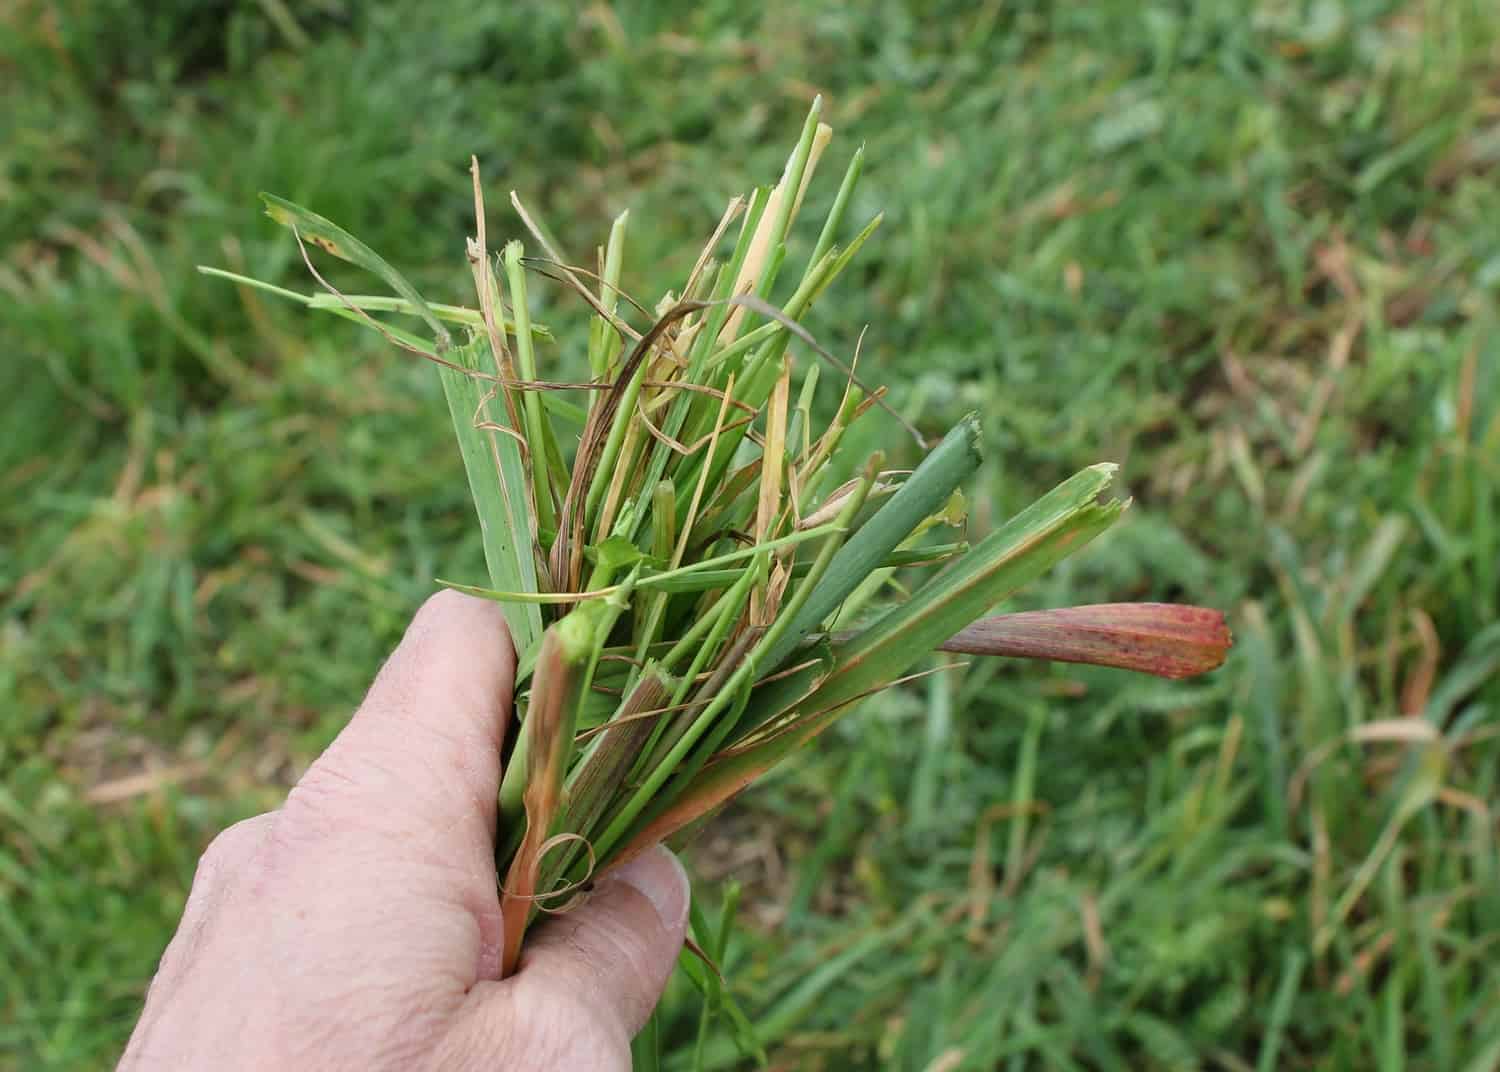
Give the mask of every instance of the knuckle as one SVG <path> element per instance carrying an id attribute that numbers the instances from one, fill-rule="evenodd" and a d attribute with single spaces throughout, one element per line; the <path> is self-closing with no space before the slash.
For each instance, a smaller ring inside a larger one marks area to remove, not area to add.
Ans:
<path id="1" fill-rule="evenodd" d="M 650 979 L 659 974 L 661 957 L 647 936 L 627 926 L 612 925 L 614 921 L 590 920 L 585 925 L 588 935 L 578 934 L 575 939 L 579 945 L 587 949 L 591 961 L 605 966 L 614 977 L 636 981 Z"/>
<path id="2" fill-rule="evenodd" d="M 582 1068 L 597 1069 L 601 1072 L 626 1072 L 630 1067 L 629 1048 L 630 1042 L 623 1032 L 613 1028 L 614 1021 L 610 1019 L 601 1020 L 587 1008 L 581 1006 L 568 1011 L 568 1020 L 556 1019 L 550 1029 L 542 1029 L 545 1036 L 538 1046 L 538 1053 L 551 1053 L 556 1057 L 537 1061 L 535 1068 Z"/>
<path id="3" fill-rule="evenodd" d="M 626 1072 L 630 1067 L 628 1036 L 613 1017 L 600 1015 L 600 1009 L 586 1000 L 582 994 L 553 991 L 541 1013 L 487 1019 L 480 1030 L 469 1034 L 460 1047 L 472 1057 L 482 1057 L 485 1065 L 525 1072 L 556 1069 L 587 1069 L 591 1072 Z"/>
<path id="4" fill-rule="evenodd" d="M 212 881 L 219 875 L 242 868 L 252 860 L 264 843 L 273 821 L 274 812 L 236 822 L 219 833 L 212 839 L 199 860 L 194 883 Z"/>
<path id="5" fill-rule="evenodd" d="M 399 771 L 399 760 L 386 749 L 367 740 L 341 737 L 315 761 L 289 793 L 283 808 L 289 833 L 300 839 L 320 841 L 370 826 L 378 827 L 397 818 L 399 813 L 381 809 L 378 802 L 400 799 L 406 789 Z"/>
<path id="6" fill-rule="evenodd" d="M 488 619 L 503 625 L 504 619 L 500 604 L 451 589 L 444 588 L 427 597 L 414 618 L 425 625 L 436 619 L 441 619 L 456 615 L 464 615 Z"/>
<path id="7" fill-rule="evenodd" d="M 278 833 L 286 845 L 309 843 L 319 845 L 365 833 L 386 835 L 399 834 L 406 828 L 405 810 L 380 804 L 401 799 L 407 790 L 392 759 L 371 748 L 355 749 L 336 743 L 311 766 L 289 793 L 283 808 L 286 819 Z"/>

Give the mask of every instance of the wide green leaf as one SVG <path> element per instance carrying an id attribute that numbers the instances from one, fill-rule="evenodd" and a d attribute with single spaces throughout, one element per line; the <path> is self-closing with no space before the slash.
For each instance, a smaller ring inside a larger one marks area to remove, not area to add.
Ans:
<path id="1" fill-rule="evenodd" d="M 481 357 L 489 354 L 488 343 L 480 340 L 452 351 L 453 367 L 439 366 L 439 371 L 480 524 L 483 547 L 491 585 L 496 589 L 529 593 L 538 592 L 536 562 L 533 553 L 525 469 L 519 445 L 511 434 L 494 430 L 509 427 L 505 410 L 472 372 L 479 371 Z M 541 610 L 535 603 L 506 602 L 502 608 L 517 652 L 524 654 L 535 644 L 542 632 Z"/>

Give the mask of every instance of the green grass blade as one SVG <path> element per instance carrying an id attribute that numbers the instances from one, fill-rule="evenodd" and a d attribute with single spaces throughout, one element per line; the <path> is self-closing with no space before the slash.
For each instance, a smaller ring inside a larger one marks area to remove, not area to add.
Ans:
<path id="1" fill-rule="evenodd" d="M 334 306 L 344 307 L 346 303 L 366 312 L 389 312 L 410 316 L 421 316 L 420 311 L 404 298 L 378 295 L 338 295 L 318 293 L 310 296 L 308 307 L 314 309 L 324 309 Z M 428 307 L 440 320 L 478 329 L 484 326 L 482 312 L 467 307 L 440 303 L 429 303 Z M 533 339 L 551 340 L 553 336 L 549 328 L 532 322 L 529 326 Z M 505 330 L 513 333 L 516 329 L 513 318 L 497 318 Z"/>
<path id="2" fill-rule="evenodd" d="M 1297 948 L 1288 948 L 1285 954 L 1282 976 L 1274 997 L 1262 1041 L 1256 1072 L 1271 1072 L 1280 1066 L 1278 1060 L 1281 1042 L 1291 1016 L 1305 960 L 1305 954 Z"/>
<path id="3" fill-rule="evenodd" d="M 822 687 L 807 704 L 837 707 L 904 674 L 922 656 L 965 627 L 1006 596 L 1094 538 L 1112 524 L 1125 505 L 1121 502 L 1102 504 L 1095 501 L 1114 476 L 1116 465 L 1102 464 L 1087 468 L 1057 487 L 984 540 L 921 588 L 909 601 L 893 609 L 838 652 L 838 665 Z"/>
<path id="4" fill-rule="evenodd" d="M 206 265 L 198 265 L 197 270 L 201 274 L 253 288 L 287 300 L 293 301 L 306 307 L 311 307 L 314 296 L 278 286 L 271 283 L 224 269 Z"/>
<path id="5" fill-rule="evenodd" d="M 814 99 L 804 123 L 803 131 L 778 184 L 782 194 L 776 217 L 772 219 L 767 248 L 774 253 L 784 242 L 796 206 L 804 172 L 808 164 L 822 109 L 822 100 L 820 96 Z M 776 273 L 772 269 L 763 275 L 757 290 L 761 297 L 768 297 Z"/>
<path id="6" fill-rule="evenodd" d="M 538 591 L 535 558 L 532 552 L 531 522 L 527 504 L 524 466 L 518 445 L 510 435 L 479 427 L 483 422 L 506 426 L 504 407 L 487 398 L 483 382 L 455 368 L 438 367 L 480 524 L 483 547 L 490 580 L 495 588 L 532 593 Z M 542 632 L 541 610 L 536 604 L 506 603 L 502 608 L 517 651 L 525 654 L 536 643 Z M 470 371 L 478 371 L 480 355 L 487 352 L 488 344 L 481 341 L 454 350 L 455 363 Z"/>
<path id="7" fill-rule="evenodd" d="M 550 425 L 544 420 L 540 397 L 535 390 L 524 391 L 522 402 L 522 419 L 525 425 L 525 439 L 530 446 L 529 455 L 531 484 L 538 525 L 542 530 L 555 531 L 557 526 L 549 467 Z M 512 308 L 517 327 L 515 352 L 518 370 L 522 379 L 536 381 L 538 377 L 534 351 L 532 344 L 526 286 L 522 261 L 523 250 L 520 241 L 511 241 L 505 248 L 503 255 Z"/>
<path id="8" fill-rule="evenodd" d="M 863 143 L 856 150 L 851 159 L 808 263 L 817 264 L 835 241 L 853 191 L 862 173 L 865 149 Z"/>
<path id="9" fill-rule="evenodd" d="M 870 573 L 881 566 L 897 547 L 922 521 L 942 507 L 957 487 L 977 470 L 981 460 L 978 418 L 972 414 L 961 420 L 921 463 L 895 494 L 839 550 L 817 588 L 812 592 L 778 642 L 766 654 L 765 669 L 769 672 L 779 668 L 788 655 L 811 634 Z"/>
<path id="10" fill-rule="evenodd" d="M 642 575 L 636 585 L 639 589 L 673 592 L 702 590 L 702 586 L 691 582 L 691 578 L 702 572 L 714 573 L 719 567 L 844 531 L 845 527 L 834 521 L 808 529 L 670 570 Z M 442 580 L 444 585 L 466 593 L 504 603 L 553 604 L 578 603 L 614 595 L 619 586 L 595 588 L 582 593 L 544 593 L 514 589 L 492 589 Z"/>
<path id="11" fill-rule="evenodd" d="M 442 353 L 449 347 L 451 339 L 446 327 L 411 283 L 371 248 L 327 219 L 299 205 L 268 193 L 261 193 L 268 216 L 312 242 L 331 254 L 374 273 L 405 298 L 434 332 L 437 352 Z"/>
<path id="12" fill-rule="evenodd" d="M 660 1011 L 653 1011 L 643 1028 L 631 1041 L 631 1068 L 636 1072 L 657 1072 L 661 1067 L 660 1055 L 661 1045 Z"/>
<path id="13" fill-rule="evenodd" d="M 624 239 L 629 213 L 626 209 L 616 217 L 613 223 L 605 253 L 599 299 L 604 310 L 613 315 L 617 309 L 619 297 L 619 280 L 621 275 Z M 590 323 L 588 356 L 592 376 L 601 380 L 607 376 L 613 357 L 617 356 L 619 335 L 613 325 L 604 316 L 596 316 Z"/>
<path id="14" fill-rule="evenodd" d="M 1107 529 L 1122 511 L 1124 503 L 1100 504 L 1094 501 L 1109 483 L 1115 466 L 1098 464 L 1075 475 L 1002 527 L 901 605 L 852 640 L 835 648 L 833 669 L 809 694 L 807 678 L 825 672 L 821 666 L 798 672 L 758 690 L 740 724 L 751 729 L 796 709 L 804 713 L 785 728 L 712 763 L 664 804 L 654 808 L 630 843 L 632 848 L 660 840 L 705 811 L 729 799 L 786 756 L 824 730 L 860 698 L 899 679 L 932 649 L 993 605 Z"/>

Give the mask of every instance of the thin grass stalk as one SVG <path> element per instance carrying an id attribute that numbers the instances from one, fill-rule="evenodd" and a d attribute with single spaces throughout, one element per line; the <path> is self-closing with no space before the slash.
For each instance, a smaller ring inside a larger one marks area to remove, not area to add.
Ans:
<path id="1" fill-rule="evenodd" d="M 863 170 L 865 148 L 862 143 L 852 155 L 822 229 L 809 258 L 809 263 L 818 263 L 835 242 L 850 200 Z"/>
<path id="2" fill-rule="evenodd" d="M 599 300 L 601 305 L 609 315 L 597 317 L 591 322 L 588 355 L 591 371 L 596 380 L 605 378 L 612 364 L 612 355 L 623 351 L 612 344 L 611 337 L 620 338 L 612 321 L 618 307 L 620 278 L 622 269 L 624 239 L 629 212 L 625 209 L 613 221 L 603 260 Z"/>
<path id="3" fill-rule="evenodd" d="M 523 398 L 523 418 L 530 456 L 529 466 L 538 526 L 544 532 L 557 532 L 557 519 L 548 464 L 546 445 L 549 439 L 549 427 L 543 419 L 540 399 L 536 392 L 526 392 Z M 504 259 L 513 315 L 516 323 L 515 352 L 519 372 L 525 380 L 538 380 L 537 369 L 530 331 L 530 322 L 526 285 L 521 263 L 523 248 L 519 241 L 512 241 L 505 246 Z"/>

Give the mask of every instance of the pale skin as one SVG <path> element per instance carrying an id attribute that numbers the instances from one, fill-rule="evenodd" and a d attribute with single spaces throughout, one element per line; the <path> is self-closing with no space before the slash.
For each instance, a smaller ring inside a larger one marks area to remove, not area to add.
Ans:
<path id="1" fill-rule="evenodd" d="M 516 974 L 499 980 L 502 922 L 493 859 L 501 739 L 511 702 L 516 657 L 497 605 L 445 591 L 424 604 L 347 727 L 293 788 L 281 809 L 233 825 L 214 840 L 201 858 L 179 929 L 163 956 L 121 1069 L 629 1069 L 629 1041 L 654 1009 L 683 943 L 688 903 L 687 879 L 674 857 L 658 848 L 600 879 L 584 905 L 544 921 L 530 936 Z"/>

